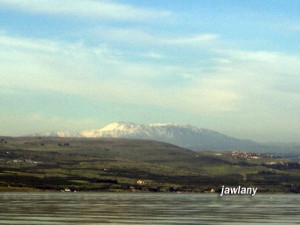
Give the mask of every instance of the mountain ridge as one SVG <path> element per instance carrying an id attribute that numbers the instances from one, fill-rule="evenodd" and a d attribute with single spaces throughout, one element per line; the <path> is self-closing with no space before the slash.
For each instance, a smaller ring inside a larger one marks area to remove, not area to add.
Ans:
<path id="1" fill-rule="evenodd" d="M 165 142 L 196 151 L 211 150 L 219 151 L 234 150 L 251 150 L 262 146 L 263 145 L 250 140 L 234 138 L 212 130 L 201 128 L 186 124 L 167 123 L 138 124 L 127 122 L 113 122 L 99 129 L 95 129 L 85 130 L 78 133 L 73 133 L 60 131 L 56 132 L 50 132 L 42 134 L 36 134 L 33 136 L 43 136 L 66 137 L 104 138 L 120 138 L 143 139 Z"/>

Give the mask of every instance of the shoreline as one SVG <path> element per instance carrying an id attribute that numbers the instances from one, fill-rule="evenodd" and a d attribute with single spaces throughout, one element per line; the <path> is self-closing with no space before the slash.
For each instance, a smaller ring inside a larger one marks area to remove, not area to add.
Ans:
<path id="1" fill-rule="evenodd" d="M 128 193 L 157 194 L 167 193 L 174 194 L 205 194 L 216 195 L 220 196 L 220 192 L 210 192 L 206 191 L 202 192 L 196 191 L 146 191 L 140 190 L 136 191 L 124 190 L 104 190 L 94 191 L 96 190 L 91 191 L 87 190 L 81 191 L 75 190 L 77 191 L 73 191 L 53 190 L 45 190 L 29 188 L 24 188 L 12 187 L 10 188 L 2 188 L 0 189 L 0 193 L 52 193 L 69 193 L 67 194 L 76 193 Z M 265 191 L 259 192 L 258 190 L 257 194 L 261 195 L 274 194 L 288 194 L 297 195 L 300 193 L 291 192 L 269 191 Z M 233 194 L 239 196 L 242 194 Z M 254 197 L 256 196 L 251 196 Z"/>

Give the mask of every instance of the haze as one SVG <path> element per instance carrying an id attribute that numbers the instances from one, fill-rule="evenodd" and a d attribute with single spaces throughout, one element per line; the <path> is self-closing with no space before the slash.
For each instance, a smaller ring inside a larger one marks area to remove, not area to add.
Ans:
<path id="1" fill-rule="evenodd" d="M 300 137 L 300 73 L 300 5 L 298 0 L 237 1 L 198 0 L 184 1 L 178 0 L 156 1 L 134 0 L 105 1 L 91 0 L 27 0 L 0 0 L 0 135 L 22 135 L 30 133 L 62 130 L 77 131 L 88 129 L 100 128 L 113 121 L 123 121 L 147 124 L 161 122 L 183 123 L 214 130 L 239 138 L 247 138 L 257 141 L 298 141 Z"/>

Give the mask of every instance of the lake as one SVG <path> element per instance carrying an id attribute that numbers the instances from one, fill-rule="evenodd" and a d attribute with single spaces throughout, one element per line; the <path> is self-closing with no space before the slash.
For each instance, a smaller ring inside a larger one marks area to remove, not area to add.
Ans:
<path id="1" fill-rule="evenodd" d="M 300 195 L 284 194 L 259 194 L 254 197 L 244 196 L 226 196 L 220 197 L 216 194 L 196 194 L 134 193 L 22 193 L 2 193 L 0 195 L 0 224 L 24 224 L 28 225 L 35 224 L 87 224 L 91 225 L 96 224 L 300 224 Z"/>

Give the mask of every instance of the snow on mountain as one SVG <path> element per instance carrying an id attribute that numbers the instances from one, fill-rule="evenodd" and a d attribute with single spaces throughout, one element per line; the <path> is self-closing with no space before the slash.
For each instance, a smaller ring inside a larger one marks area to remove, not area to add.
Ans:
<path id="1" fill-rule="evenodd" d="M 189 125 L 183 125 L 170 123 L 140 124 L 118 122 L 114 122 L 100 129 L 88 130 L 80 132 L 80 136 L 89 138 L 98 137 L 127 138 L 146 139 L 150 139 L 169 143 L 194 150 L 222 150 L 241 149 L 247 150 L 259 146 L 259 144 L 249 140 L 242 140 L 227 136 L 212 130 L 202 129 Z"/>
<path id="2" fill-rule="evenodd" d="M 263 147 L 263 145 L 249 140 L 244 140 L 231 137 L 225 135 L 215 131 L 206 129 L 198 128 L 194 126 L 171 123 L 138 124 L 122 122 L 114 122 L 100 129 L 86 130 L 79 133 L 74 133 L 61 131 L 30 135 L 31 136 L 63 137 L 105 138 L 121 138 L 144 139 L 149 139 L 169 143 L 193 150 L 214 150 L 218 151 L 223 150 L 249 150 L 254 151 Z"/>
<path id="3" fill-rule="evenodd" d="M 76 133 L 72 133 L 67 131 L 54 131 L 50 132 L 39 133 L 33 134 L 28 136 L 36 136 L 51 137 L 80 137 L 80 135 Z"/>

